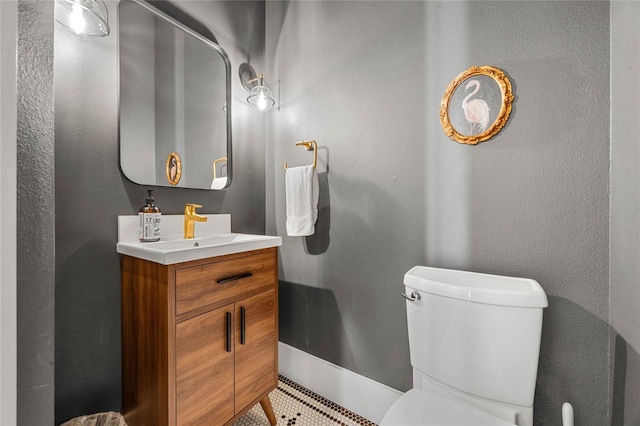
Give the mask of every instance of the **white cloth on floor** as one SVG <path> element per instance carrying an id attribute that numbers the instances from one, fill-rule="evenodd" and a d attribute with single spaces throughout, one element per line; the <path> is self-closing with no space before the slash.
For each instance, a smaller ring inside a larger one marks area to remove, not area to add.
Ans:
<path id="1" fill-rule="evenodd" d="M 315 231 L 315 223 L 317 219 L 318 211 L 317 207 L 319 198 L 319 186 L 318 175 L 315 168 L 311 165 L 287 168 L 285 175 L 286 195 L 286 222 L 287 234 L 290 236 L 311 236 Z"/>

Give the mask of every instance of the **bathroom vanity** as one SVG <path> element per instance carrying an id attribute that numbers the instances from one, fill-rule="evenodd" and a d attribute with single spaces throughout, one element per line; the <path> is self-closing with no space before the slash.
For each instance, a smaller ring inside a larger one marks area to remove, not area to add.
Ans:
<path id="1" fill-rule="evenodd" d="M 129 426 L 229 425 L 260 401 L 272 424 L 276 424 L 267 394 L 277 387 L 278 298 L 277 247 L 282 243 L 279 237 L 254 236 L 259 243 L 246 246 L 213 237 L 175 241 L 181 252 L 187 252 L 186 260 L 166 264 L 146 259 L 146 255 L 135 256 L 127 254 L 126 243 L 118 243 L 118 251 L 121 255 L 122 301 L 123 413 Z M 227 254 L 199 258 L 211 252 L 210 241 L 217 241 Z M 162 246 L 162 242 L 144 244 L 141 249 L 150 252 Z M 130 242 L 131 248 L 140 243 Z"/>

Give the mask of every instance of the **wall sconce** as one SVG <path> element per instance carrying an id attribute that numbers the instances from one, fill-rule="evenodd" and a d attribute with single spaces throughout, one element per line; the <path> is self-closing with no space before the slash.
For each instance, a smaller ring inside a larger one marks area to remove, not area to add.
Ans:
<path id="1" fill-rule="evenodd" d="M 74 36 L 85 37 L 101 37 L 109 35 L 110 31 L 106 7 L 102 0 L 55 0 L 55 19 L 62 27 L 66 31 Z"/>
<path id="2" fill-rule="evenodd" d="M 247 101 L 251 106 L 263 112 L 265 112 L 271 109 L 275 103 L 272 93 L 262 74 L 257 76 L 251 65 L 244 63 L 240 67 L 239 71 L 241 83 L 246 90 L 250 91 Z"/>

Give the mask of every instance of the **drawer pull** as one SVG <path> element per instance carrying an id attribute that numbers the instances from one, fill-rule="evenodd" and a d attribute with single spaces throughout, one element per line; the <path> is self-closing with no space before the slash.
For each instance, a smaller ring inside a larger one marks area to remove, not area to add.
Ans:
<path id="1" fill-rule="evenodd" d="M 241 344 L 245 346 L 246 340 L 246 311 L 245 307 L 241 307 L 241 311 L 240 309 L 241 315 Z"/>
<path id="2" fill-rule="evenodd" d="M 225 284 L 245 278 L 250 277 L 254 274 L 248 272 L 234 276 L 217 280 L 217 283 L 221 285 Z"/>
<path id="3" fill-rule="evenodd" d="M 232 320 L 232 314 L 228 312 L 226 314 L 226 350 L 227 352 L 231 352 L 231 348 Z"/>

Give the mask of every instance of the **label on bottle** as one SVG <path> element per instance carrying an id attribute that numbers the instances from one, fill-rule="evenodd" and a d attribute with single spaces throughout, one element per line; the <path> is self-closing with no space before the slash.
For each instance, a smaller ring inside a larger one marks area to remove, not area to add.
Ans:
<path id="1" fill-rule="evenodd" d="M 161 213 L 147 213 L 139 212 L 139 229 L 138 236 L 141 241 L 156 241 L 160 239 L 160 233 Z"/>

